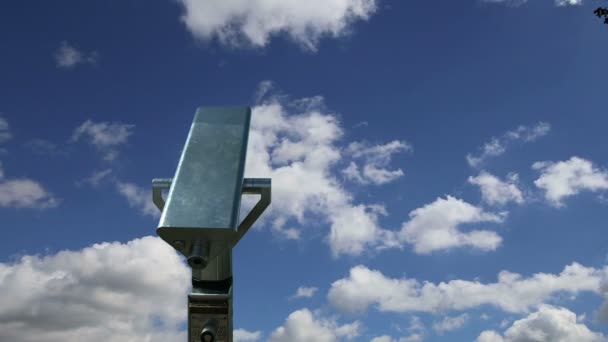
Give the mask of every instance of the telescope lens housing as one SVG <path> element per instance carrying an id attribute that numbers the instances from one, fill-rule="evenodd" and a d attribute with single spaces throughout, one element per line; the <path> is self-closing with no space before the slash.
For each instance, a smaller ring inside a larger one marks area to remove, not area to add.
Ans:
<path id="1" fill-rule="evenodd" d="M 201 333 L 201 341 L 204 342 L 213 342 L 215 341 L 216 331 L 217 325 L 215 320 L 212 319 L 207 321 Z"/>
<path id="2" fill-rule="evenodd" d="M 191 268 L 196 269 L 203 269 L 207 266 L 209 257 L 209 245 L 207 241 L 197 240 L 193 242 L 191 251 L 190 255 L 187 260 L 187 261 Z"/>
<path id="3" fill-rule="evenodd" d="M 201 334 L 201 341 L 204 342 L 213 342 L 215 338 L 214 337 L 210 332 L 205 332 Z"/>

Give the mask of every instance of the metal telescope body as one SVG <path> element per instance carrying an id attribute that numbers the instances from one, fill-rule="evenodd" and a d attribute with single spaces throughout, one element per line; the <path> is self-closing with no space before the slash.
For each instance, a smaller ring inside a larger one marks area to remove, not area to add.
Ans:
<path id="1" fill-rule="evenodd" d="M 232 342 L 232 283 L 232 249 L 271 202 L 271 179 L 243 178 L 251 116 L 251 110 L 247 107 L 202 107 L 197 110 L 173 179 L 153 179 L 153 201 L 162 213 L 157 230 L 158 235 L 186 257 L 192 270 L 192 292 L 188 296 L 188 342 Z M 243 220 L 238 221 L 242 194 L 260 194 L 260 200 Z M 164 189 L 169 189 L 166 201 L 163 197 Z"/>

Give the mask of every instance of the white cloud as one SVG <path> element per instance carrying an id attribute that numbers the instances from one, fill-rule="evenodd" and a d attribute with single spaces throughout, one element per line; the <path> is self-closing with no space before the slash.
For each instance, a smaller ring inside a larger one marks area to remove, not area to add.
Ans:
<path id="1" fill-rule="evenodd" d="M 472 223 L 493 222 L 502 222 L 505 215 L 489 213 L 464 201 L 450 196 L 444 198 L 438 198 L 433 202 L 410 212 L 408 221 L 403 224 L 399 236 L 403 240 L 413 245 L 415 253 L 426 254 L 434 251 L 467 246 L 483 250 L 495 250 L 501 244 L 502 238 L 493 231 L 483 230 L 474 230 L 467 232 L 459 231 L 459 225 Z"/>
<path id="2" fill-rule="evenodd" d="M 420 334 L 413 334 L 408 336 L 402 337 L 398 339 L 394 339 L 391 337 L 387 335 L 383 335 L 378 337 L 373 338 L 370 342 L 420 342 L 424 339 L 423 338 Z"/>
<path id="3" fill-rule="evenodd" d="M 337 177 L 336 167 L 340 165 L 354 165 L 353 160 L 362 160 L 369 166 L 388 167 L 394 153 L 411 150 L 411 146 L 400 140 L 372 145 L 360 142 L 350 143 L 345 149 L 340 146 L 343 130 L 336 114 L 330 112 L 323 106 L 323 97 L 306 98 L 289 102 L 285 96 L 268 96 L 272 89 L 272 82 L 262 82 L 257 97 L 261 102 L 253 108 L 253 112 L 245 173 L 246 177 L 269 177 L 273 179 L 273 204 L 262 220 L 270 220 L 273 231 L 284 237 L 297 239 L 305 227 L 328 223 L 330 228 L 326 239 L 333 255 L 359 255 L 366 251 L 380 250 L 388 248 L 401 248 L 404 243 L 412 244 L 417 254 L 466 246 L 488 251 L 497 249 L 501 242 L 500 236 L 493 231 L 481 230 L 461 231 L 461 225 L 479 223 L 501 223 L 504 219 L 505 213 L 490 213 L 463 201 L 449 196 L 412 211 L 409 220 L 403 224 L 400 232 L 383 229 L 379 223 L 380 217 L 388 214 L 383 205 L 376 203 L 357 203 L 348 189 Z M 364 180 L 365 173 L 353 172 Z"/>
<path id="4" fill-rule="evenodd" d="M 587 317 L 585 313 L 581 314 L 583 315 L 578 315 L 577 318 L 577 322 L 581 323 L 586 321 L 587 319 Z"/>
<path id="5" fill-rule="evenodd" d="M 352 181 L 354 181 L 361 184 L 365 184 L 367 181 L 363 176 L 357 164 L 357 163 L 351 161 L 348 167 L 344 168 L 342 171 L 343 175 L 348 179 Z"/>
<path id="6" fill-rule="evenodd" d="M 551 127 L 548 123 L 540 122 L 533 126 L 525 126 L 521 125 L 514 130 L 506 132 L 501 136 L 497 138 L 493 137 L 490 142 L 486 143 L 480 148 L 480 152 L 476 154 L 467 154 L 466 158 L 469 165 L 473 167 L 479 167 L 489 158 L 498 156 L 504 153 L 509 145 L 516 141 L 528 142 L 532 142 L 546 135 L 550 130 Z"/>
<path id="7" fill-rule="evenodd" d="M 468 314 L 465 313 L 460 315 L 451 317 L 444 317 L 441 321 L 433 323 L 433 328 L 437 333 L 442 334 L 445 332 L 450 331 L 456 330 L 460 328 L 466 324 L 469 318 Z"/>
<path id="8" fill-rule="evenodd" d="M 305 308 L 293 312 L 289 315 L 284 324 L 273 331 L 268 341 L 271 342 L 333 342 L 345 338 L 349 340 L 360 335 L 361 323 L 357 321 L 348 324 L 338 325 L 334 319 L 330 319 L 319 317 L 309 310 Z"/>
<path id="9" fill-rule="evenodd" d="M 503 3 L 511 7 L 518 7 L 528 2 L 526 1 L 528 0 L 482 0 L 483 2 L 490 3 Z"/>
<path id="10" fill-rule="evenodd" d="M 362 173 L 364 181 L 365 182 L 369 181 L 375 184 L 385 184 L 391 182 L 404 175 L 403 171 L 401 169 L 393 170 L 389 170 L 377 167 L 373 165 L 365 165 Z"/>
<path id="11" fill-rule="evenodd" d="M 185 311 L 190 272 L 172 247 L 157 237 L 146 237 L 125 243 L 114 242 L 97 244 L 77 251 L 62 251 L 56 254 L 44 256 L 25 256 L 15 263 L 0 263 L 0 341 L 31 342 L 43 340 L 53 342 L 106 341 L 183 341 L 187 338 L 181 326 L 186 318 Z"/>
<path id="12" fill-rule="evenodd" d="M 362 328 L 362 324 L 358 321 L 354 321 L 354 322 L 341 325 L 334 328 L 334 332 L 337 337 L 342 338 L 342 337 L 348 339 L 346 340 L 351 340 L 360 335 L 360 332 Z"/>
<path id="13" fill-rule="evenodd" d="M 302 286 L 298 288 L 296 292 L 292 297 L 293 298 L 309 298 L 313 296 L 315 296 L 314 295 L 318 289 L 319 288 L 313 287 L 306 287 Z"/>
<path id="14" fill-rule="evenodd" d="M 336 167 L 339 162 L 348 160 L 340 145 L 343 132 L 337 115 L 324 108 L 322 97 L 305 98 L 290 102 L 285 96 L 267 96 L 273 85 L 268 82 L 262 82 L 261 87 L 260 103 L 253 110 L 245 173 L 246 177 L 270 177 L 273 181 L 273 203 L 261 219 L 271 221 L 272 230 L 286 238 L 299 238 L 301 231 L 320 225 L 330 225 L 326 240 L 334 256 L 345 254 L 356 255 L 375 248 L 397 247 L 398 243 L 392 233 L 380 227 L 378 220 L 380 215 L 386 215 L 384 208 L 376 203 L 356 203 L 351 193 L 340 183 Z"/>
<path id="15" fill-rule="evenodd" d="M 385 144 L 371 145 L 364 142 L 354 142 L 349 144 L 346 150 L 350 154 L 357 158 L 365 158 L 370 163 L 383 165 L 387 165 L 390 161 L 393 154 L 406 151 L 412 151 L 413 149 L 411 145 L 404 141 L 395 140 Z"/>
<path id="16" fill-rule="evenodd" d="M 398 342 L 419 342 L 423 341 L 424 337 L 423 335 L 418 333 L 415 333 L 410 335 L 402 337 L 399 338 Z"/>
<path id="17" fill-rule="evenodd" d="M 396 153 L 403 152 L 412 151 L 412 147 L 407 142 L 395 140 L 385 144 L 372 145 L 362 142 L 354 142 L 348 145 L 346 149 L 346 153 L 356 159 L 363 160 L 364 165 L 362 172 L 355 161 L 351 161 L 348 167 L 341 171 L 346 177 L 346 178 L 361 184 L 367 184 L 371 183 L 379 185 L 391 182 L 404 175 L 403 170 L 399 169 L 393 170 L 386 169 L 391 160 L 392 155 Z"/>
<path id="18" fill-rule="evenodd" d="M 90 53 L 85 53 L 79 50 L 75 47 L 70 45 L 64 40 L 54 54 L 54 56 L 57 66 L 61 68 L 69 69 L 81 64 L 95 64 L 98 59 L 98 54 L 94 51 Z"/>
<path id="19" fill-rule="evenodd" d="M 540 122 L 532 127 L 520 125 L 517 129 L 512 131 L 508 131 L 505 135 L 510 138 L 514 140 L 522 140 L 525 142 L 531 142 L 536 140 L 544 136 L 549 133 L 551 127 L 548 123 Z"/>
<path id="20" fill-rule="evenodd" d="M 482 0 L 482 1 L 490 3 L 503 3 L 513 7 L 517 7 L 527 3 L 527 0 Z M 582 5 L 582 0 L 554 0 L 554 4 L 559 7 L 566 6 L 573 6 Z"/>
<path id="21" fill-rule="evenodd" d="M 410 323 L 407 329 L 409 332 L 413 332 L 421 334 L 425 334 L 426 332 L 426 328 L 424 324 L 418 316 L 412 316 L 410 320 Z"/>
<path id="22" fill-rule="evenodd" d="M 151 190 L 145 190 L 138 186 L 132 183 L 124 182 L 117 182 L 116 187 L 117 191 L 126 198 L 130 206 L 136 208 L 140 210 L 142 214 L 153 217 L 160 217 L 160 212 L 157 208 L 152 201 L 152 194 Z"/>
<path id="23" fill-rule="evenodd" d="M 236 342 L 240 342 L 257 341 L 259 340 L 261 336 L 261 332 L 259 331 L 251 332 L 244 329 L 235 329 L 233 332 L 233 341 Z"/>
<path id="24" fill-rule="evenodd" d="M 23 178 L 19 179 L 0 179 L 0 207 L 27 208 L 50 208 L 55 207 L 59 204 L 59 200 L 50 193 L 39 183 L 30 179 Z"/>
<path id="25" fill-rule="evenodd" d="M 0 116 L 0 143 L 3 143 L 11 139 L 12 135 L 9 129 L 9 127 L 8 123 L 4 118 Z"/>
<path id="26" fill-rule="evenodd" d="M 9 179 L 5 178 L 4 172 L 1 163 L 0 166 L 0 207 L 21 208 L 37 208 L 42 209 L 55 207 L 59 204 L 60 200 L 47 190 L 39 183 L 33 180 L 26 178 L 13 178 Z"/>
<path id="27" fill-rule="evenodd" d="M 577 6 L 582 5 L 582 0 L 555 0 L 555 5 L 559 7 L 568 6 Z"/>
<path id="28" fill-rule="evenodd" d="M 575 294 L 585 291 L 598 293 L 601 281 L 606 275 L 606 270 L 585 267 L 577 263 L 571 263 L 559 274 L 538 273 L 528 277 L 507 271 L 500 271 L 497 282 L 489 283 L 457 279 L 438 283 L 426 282 L 422 283 L 415 279 L 407 278 L 398 279 L 386 277 L 380 272 L 361 265 L 351 268 L 349 276 L 334 282 L 328 294 L 329 302 L 340 311 L 353 313 L 365 311 L 371 305 L 384 312 L 428 312 L 435 313 L 450 310 L 464 310 L 485 305 L 490 305 L 512 313 L 525 313 L 550 299 L 555 295 L 564 292 Z"/>
<path id="29" fill-rule="evenodd" d="M 79 185 L 86 183 L 94 187 L 100 186 L 98 185 L 111 174 L 112 170 L 113 169 L 106 169 L 104 170 L 94 171 L 90 176 L 76 183 Z"/>
<path id="30" fill-rule="evenodd" d="M 261 103 L 266 96 L 271 95 L 271 94 L 275 87 L 273 82 L 269 80 L 262 80 L 258 85 L 255 94 L 255 102 L 257 103 Z"/>
<path id="31" fill-rule="evenodd" d="M 126 143 L 130 135 L 132 135 L 132 128 L 135 126 L 116 122 L 111 123 L 107 122 L 95 122 L 91 120 L 87 120 L 75 129 L 71 139 L 73 142 L 77 141 L 83 137 L 86 137 L 90 143 L 100 150 L 104 155 L 104 160 L 110 161 L 116 158 L 118 154 L 117 147 Z"/>
<path id="32" fill-rule="evenodd" d="M 537 311 L 520 320 L 515 321 L 512 326 L 507 329 L 503 335 L 493 331 L 485 331 L 480 334 L 476 341 L 479 342 L 526 342 L 530 341 L 565 342 L 577 341 L 578 342 L 602 342 L 607 340 L 603 334 L 591 331 L 586 325 L 577 322 L 577 315 L 565 308 L 556 307 L 549 305 L 541 305 Z"/>
<path id="33" fill-rule="evenodd" d="M 504 205 L 510 202 L 514 202 L 520 204 L 524 203 L 524 197 L 517 185 L 518 179 L 518 174 L 511 174 L 508 176 L 506 182 L 493 175 L 483 170 L 478 176 L 468 178 L 469 183 L 479 186 L 482 193 L 482 197 L 483 201 L 491 205 Z"/>
<path id="34" fill-rule="evenodd" d="M 408 332 L 408 335 L 397 338 L 393 338 L 387 335 L 380 336 L 375 338 L 380 341 L 399 342 L 419 342 L 424 340 L 427 331 L 425 326 L 421 320 L 419 316 L 411 316 L 410 323 L 408 327 L 404 329 L 397 324 L 393 324 L 393 328 L 402 333 Z M 371 340 L 374 341 L 374 339 Z"/>
<path id="35" fill-rule="evenodd" d="M 502 336 L 498 333 L 494 331 L 488 330 L 486 330 L 481 333 L 478 337 L 475 342 L 504 342 L 504 340 Z"/>
<path id="36" fill-rule="evenodd" d="M 361 20 L 367 20 L 377 9 L 376 0 L 310 0 L 306 1 L 290 0 L 235 0 L 231 1 L 215 0 L 204 1 L 192 0 L 179 0 L 185 11 L 181 19 L 191 33 L 197 38 L 205 41 L 216 38 L 223 44 L 234 46 L 250 45 L 256 47 L 265 47 L 269 42 L 271 37 L 281 34 L 286 35 L 305 49 L 316 52 L 320 38 L 327 36 L 336 38 L 347 34 L 354 23 Z"/>
<path id="37" fill-rule="evenodd" d="M 42 185 L 38 182 L 27 178 L 6 178 L 1 162 L 0 163 L 0 207 L 15 208 L 35 208 L 42 209 L 55 207 L 59 204 L 60 200 L 51 193 Z M 0 144 L 12 138 L 8 123 L 4 118 L 0 117 Z M 1 152 L 6 150 L 0 149 Z"/>
<path id="38" fill-rule="evenodd" d="M 43 139 L 33 139 L 23 144 L 30 149 L 35 153 L 42 155 L 53 156 L 64 156 L 68 154 L 67 148 L 58 145 L 50 141 Z"/>
<path id="39" fill-rule="evenodd" d="M 603 279 L 600 286 L 600 293 L 604 298 L 604 302 L 596 313 L 598 321 L 604 323 L 608 323 L 608 277 L 607 279 Z"/>
<path id="40" fill-rule="evenodd" d="M 379 211 L 375 207 L 366 205 L 339 204 L 331 208 L 330 219 L 332 221 L 328 238 L 329 243 L 335 256 L 342 254 L 357 255 L 361 254 L 367 246 L 371 245 L 382 248 L 387 247 L 396 247 L 397 243 L 392 232 L 384 230 L 377 224 Z"/>
<path id="41" fill-rule="evenodd" d="M 534 163 L 532 168 L 541 172 L 540 177 L 533 183 L 545 192 L 545 198 L 553 205 L 557 207 L 563 206 L 562 200 L 567 197 L 575 195 L 584 190 L 595 192 L 608 189 L 608 171 L 596 168 L 590 161 L 575 156 L 565 161 L 560 161 L 556 163 L 547 161 Z"/>

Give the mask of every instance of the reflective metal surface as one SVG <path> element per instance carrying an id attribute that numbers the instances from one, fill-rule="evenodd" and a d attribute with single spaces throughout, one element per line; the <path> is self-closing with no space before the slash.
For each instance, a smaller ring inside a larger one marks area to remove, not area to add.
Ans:
<path id="1" fill-rule="evenodd" d="M 248 107 L 204 107 L 198 109 L 191 127 L 174 178 L 153 179 L 152 201 L 162 213 L 157 230 L 158 235 L 186 257 L 192 270 L 192 292 L 188 297 L 188 339 L 192 342 L 232 342 L 232 249 L 269 205 L 271 201 L 271 179 L 243 179 L 251 112 Z M 242 194 L 260 194 L 258 202 L 239 224 L 240 203 Z M 169 190 L 165 201 L 163 190 Z"/>
<path id="2" fill-rule="evenodd" d="M 191 243 L 197 240 L 210 241 L 211 254 L 217 254 L 228 247 L 228 241 L 237 227 L 243 181 L 243 176 L 251 112 L 248 107 L 201 107 L 197 111 L 192 124 L 165 203 L 157 231 L 158 235 L 170 244 L 177 240 L 184 240 L 188 251 L 192 248 Z"/>

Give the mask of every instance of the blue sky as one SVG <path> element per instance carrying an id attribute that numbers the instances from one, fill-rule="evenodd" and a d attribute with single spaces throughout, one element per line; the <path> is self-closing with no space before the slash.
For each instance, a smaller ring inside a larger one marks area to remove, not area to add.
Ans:
<path id="1" fill-rule="evenodd" d="M 592 12 L 602 1 L 398 1 L 394 0 L 206 1 L 195 0 L 98 2 L 66 1 L 5 1 L 0 7 L 0 214 L 4 238 L 0 242 L 0 341 L 96 341 L 184 341 L 185 299 L 190 273 L 183 260 L 155 234 L 159 215 L 150 198 L 151 178 L 172 176 L 197 106 L 246 105 L 254 108 L 245 176 L 273 178 L 273 204 L 234 250 L 235 341 L 314 341 L 346 341 L 397 342 L 418 341 L 604 341 L 608 339 L 608 280 L 606 224 L 608 179 L 604 67 L 608 55 L 607 28 Z"/>

